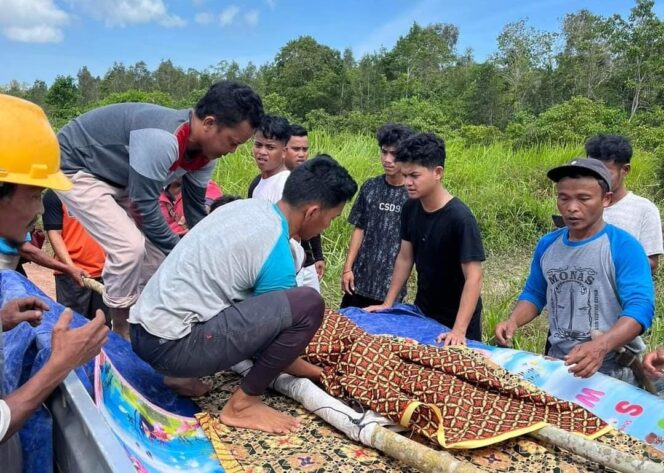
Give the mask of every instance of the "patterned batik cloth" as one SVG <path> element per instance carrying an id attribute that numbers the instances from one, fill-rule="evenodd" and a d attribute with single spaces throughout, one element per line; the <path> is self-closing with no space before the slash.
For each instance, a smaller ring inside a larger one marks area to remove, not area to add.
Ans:
<path id="1" fill-rule="evenodd" d="M 591 438 L 596 438 L 611 429 L 607 424 L 580 406 L 553 397 L 497 366 L 478 353 L 463 346 L 438 348 L 394 337 L 369 335 L 348 319 L 334 311 L 328 309 L 323 325 L 307 348 L 305 359 L 324 368 L 324 373 L 321 381 L 326 391 L 333 396 L 344 399 L 352 399 L 446 448 L 477 448 L 531 432 L 550 425 Z"/>
<path id="2" fill-rule="evenodd" d="M 372 449 L 353 442 L 321 419 L 307 411 L 295 401 L 269 390 L 264 397 L 264 402 L 274 408 L 297 417 L 302 421 L 302 427 L 298 432 L 285 436 L 277 436 L 255 431 L 228 427 L 220 423 L 217 416 L 230 396 L 233 389 L 239 385 L 241 377 L 229 371 L 217 374 L 213 379 L 214 387 L 210 393 L 196 402 L 207 412 L 197 415 L 206 434 L 213 444 L 217 456 L 227 473 L 282 473 L 299 472 L 388 473 L 411 472 L 415 471 L 396 461 L 384 456 Z M 475 449 L 453 449 L 448 452 L 461 461 L 466 461 L 486 472 L 536 473 L 552 473 L 607 472 L 612 471 L 542 441 L 527 437 L 519 437 L 486 447 Z M 656 462 L 664 462 L 663 453 L 620 432 L 612 431 L 596 440 L 626 453 Z M 414 436 L 414 440 L 429 443 L 426 439 Z"/>
<path id="3" fill-rule="evenodd" d="M 227 473 L 280 473 L 284 472 L 349 473 L 415 473 L 415 471 L 405 466 L 398 461 L 381 455 L 378 451 L 353 441 L 318 417 L 308 411 L 295 401 L 270 390 L 263 397 L 264 402 L 278 411 L 285 412 L 300 419 L 302 426 L 297 432 L 284 436 L 273 435 L 262 432 L 225 426 L 218 421 L 218 414 L 234 389 L 239 385 L 241 377 L 231 372 L 221 372 L 212 377 L 213 388 L 209 394 L 196 400 L 204 412 L 196 415 L 207 436 L 211 441 L 218 459 Z"/>

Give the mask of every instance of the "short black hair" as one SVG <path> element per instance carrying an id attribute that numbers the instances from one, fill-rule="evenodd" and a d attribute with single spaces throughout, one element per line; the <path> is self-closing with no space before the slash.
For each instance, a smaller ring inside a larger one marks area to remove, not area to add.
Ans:
<path id="1" fill-rule="evenodd" d="M 602 178 L 598 177 L 598 175 L 590 170 L 586 171 L 581 169 L 578 169 L 560 178 L 557 182 L 565 178 L 577 179 L 587 177 L 591 178 L 596 179 L 602 191 L 602 195 L 606 194 L 610 189 L 609 184 Z"/>
<path id="2" fill-rule="evenodd" d="M 297 124 L 291 124 L 290 127 L 290 136 L 304 137 L 308 136 L 308 132 L 307 129 Z"/>
<path id="3" fill-rule="evenodd" d="M 379 147 L 388 146 L 397 146 L 404 139 L 410 136 L 414 133 L 413 130 L 403 125 L 394 123 L 389 123 L 382 126 L 377 130 L 376 135 Z"/>
<path id="4" fill-rule="evenodd" d="M 17 184 L 13 183 L 5 182 L 0 182 L 0 199 L 9 198 L 11 198 L 16 191 L 17 187 Z"/>
<path id="5" fill-rule="evenodd" d="M 295 207 L 314 202 L 319 203 L 323 209 L 333 208 L 352 199 L 357 190 L 357 184 L 345 168 L 327 154 L 320 154 L 295 168 L 286 181 L 283 192 L 283 200 L 290 205 Z"/>
<path id="6" fill-rule="evenodd" d="M 219 124 L 232 127 L 246 120 L 250 123 L 251 127 L 255 129 L 259 124 L 264 113 L 261 98 L 249 87 L 234 81 L 219 81 L 212 85 L 205 94 L 197 103 L 194 110 L 197 117 L 201 119 L 211 114 Z"/>
<path id="7" fill-rule="evenodd" d="M 285 145 L 291 137 L 289 121 L 284 117 L 272 115 L 264 115 L 259 125 L 256 130 L 256 132 L 260 132 L 266 139 L 271 139 L 279 141 Z"/>
<path id="8" fill-rule="evenodd" d="M 395 161 L 405 163 L 414 163 L 432 169 L 438 166 L 444 167 L 446 157 L 445 144 L 443 139 L 432 133 L 417 133 L 403 140 L 398 146 L 396 154 Z"/>
<path id="9" fill-rule="evenodd" d="M 210 213 L 219 207 L 234 201 L 243 199 L 242 197 L 235 195 L 230 194 L 226 194 L 216 199 L 211 203 L 209 212 Z"/>
<path id="10" fill-rule="evenodd" d="M 585 146 L 586 156 L 603 161 L 613 161 L 621 165 L 630 163 L 633 152 L 630 141 L 625 137 L 618 135 L 601 134 L 591 138 L 586 142 Z"/>

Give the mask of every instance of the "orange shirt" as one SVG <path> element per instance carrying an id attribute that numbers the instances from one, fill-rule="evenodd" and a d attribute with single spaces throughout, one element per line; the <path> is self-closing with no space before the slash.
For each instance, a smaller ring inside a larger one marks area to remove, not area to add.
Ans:
<path id="1" fill-rule="evenodd" d="M 91 277 L 96 278 L 101 276 L 105 261 L 105 253 L 101 247 L 89 234 L 83 227 L 79 221 L 69 214 L 65 205 L 62 203 L 63 217 L 63 221 L 61 234 L 74 265 L 84 270 L 89 273 Z"/>

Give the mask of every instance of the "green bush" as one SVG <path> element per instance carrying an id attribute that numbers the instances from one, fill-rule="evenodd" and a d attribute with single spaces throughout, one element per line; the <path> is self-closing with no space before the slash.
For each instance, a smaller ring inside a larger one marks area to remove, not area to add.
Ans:
<path id="1" fill-rule="evenodd" d="M 463 125 L 459 131 L 460 138 L 468 145 L 481 145 L 488 146 L 494 143 L 501 141 L 503 137 L 503 133 L 495 126 L 481 125 Z"/>
<path id="2" fill-rule="evenodd" d="M 512 127 L 509 134 L 518 146 L 530 146 L 547 143 L 564 145 L 565 144 L 582 143 L 590 136 L 602 133 L 624 133 L 627 123 L 625 114 L 617 109 L 608 107 L 599 102 L 595 102 L 585 97 L 573 97 L 565 102 L 555 105 L 528 123 L 523 124 L 520 134 L 516 135 L 517 127 Z"/>

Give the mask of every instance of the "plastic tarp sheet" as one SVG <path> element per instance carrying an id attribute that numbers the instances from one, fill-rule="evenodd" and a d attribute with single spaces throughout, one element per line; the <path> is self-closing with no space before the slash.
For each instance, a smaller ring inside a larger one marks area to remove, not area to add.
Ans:
<path id="1" fill-rule="evenodd" d="M 4 351 L 5 359 L 4 382 L 5 392 L 11 392 L 15 390 L 40 369 L 49 357 L 51 348 L 51 332 L 64 308 L 45 295 L 39 288 L 19 274 L 13 271 L 3 270 L 0 274 L 0 306 L 12 299 L 30 296 L 40 297 L 51 309 L 44 314 L 42 324 L 34 328 L 25 322 L 4 334 Z M 177 396 L 163 384 L 163 377 L 134 354 L 129 343 L 111 332 L 105 351 L 124 378 L 143 396 L 149 401 L 172 413 L 190 417 L 199 410 L 191 400 Z M 53 449 L 52 434 L 52 419 L 47 409 L 43 408 L 36 412 L 20 431 L 23 453 L 23 472 L 40 472 L 52 470 Z M 88 391 L 92 396 L 94 379 L 94 359 L 75 371 Z M 71 326 L 76 327 L 86 323 L 86 318 L 75 313 Z"/>

